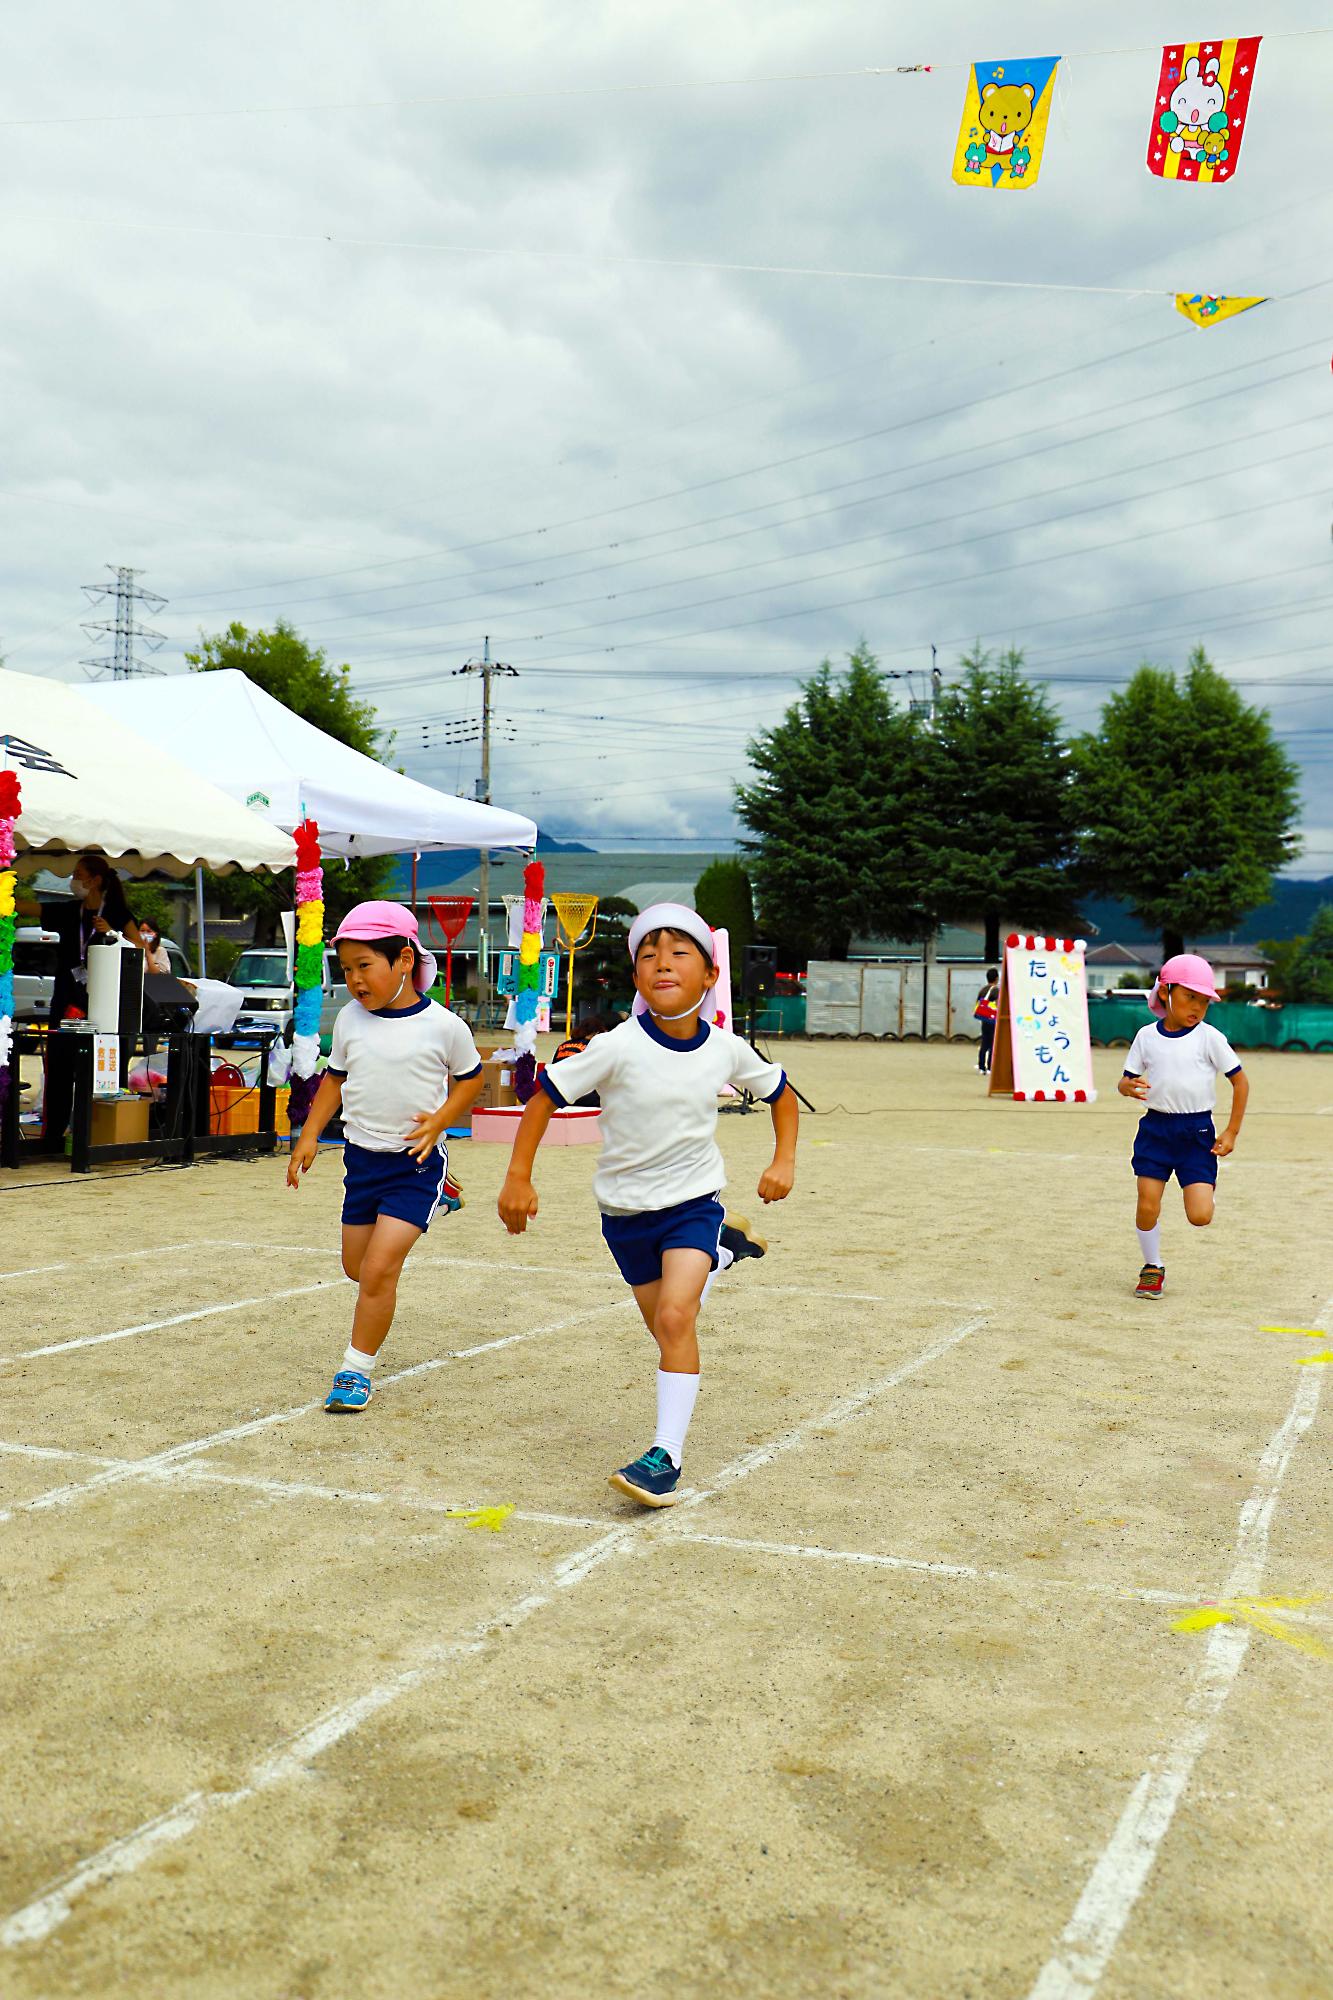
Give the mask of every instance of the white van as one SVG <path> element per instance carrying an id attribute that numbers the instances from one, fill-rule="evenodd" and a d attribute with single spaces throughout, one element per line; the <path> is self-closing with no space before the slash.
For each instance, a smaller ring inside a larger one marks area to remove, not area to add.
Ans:
<path id="1" fill-rule="evenodd" d="M 243 989 L 244 998 L 232 1032 L 238 1035 L 275 1030 L 284 1036 L 292 1020 L 296 1000 L 290 962 L 284 946 L 250 946 L 242 952 L 228 978 L 229 985 Z M 321 1037 L 331 1035 L 335 1016 L 350 998 L 335 951 L 325 949 L 323 991 L 320 1024 Z"/>

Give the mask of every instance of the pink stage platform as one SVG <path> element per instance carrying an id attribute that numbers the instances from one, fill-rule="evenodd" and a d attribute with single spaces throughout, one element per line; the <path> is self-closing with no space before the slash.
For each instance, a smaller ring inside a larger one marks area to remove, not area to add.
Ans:
<path id="1" fill-rule="evenodd" d="M 594 1107 L 555 1109 L 542 1143 L 548 1146 L 566 1146 L 600 1143 L 600 1111 Z M 499 1142 L 511 1145 L 522 1113 L 522 1106 L 473 1110 L 471 1123 L 473 1140 Z"/>

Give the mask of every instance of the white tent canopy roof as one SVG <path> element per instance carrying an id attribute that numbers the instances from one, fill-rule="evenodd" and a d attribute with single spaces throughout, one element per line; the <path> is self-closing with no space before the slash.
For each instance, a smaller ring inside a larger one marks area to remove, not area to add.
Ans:
<path id="1" fill-rule="evenodd" d="M 538 829 L 528 817 L 443 793 L 396 772 L 344 744 L 285 707 L 235 668 L 177 676 L 100 684 L 88 691 L 101 708 L 172 751 L 214 784 L 274 824 L 292 830 L 306 814 L 317 822 L 324 853 L 348 857 L 466 848 L 534 848 Z"/>
<path id="2" fill-rule="evenodd" d="M 0 669 L 0 766 L 17 770 L 21 791 L 21 812 L 14 829 L 21 873 L 45 867 L 66 875 L 81 849 L 100 848 L 124 871 L 137 876 L 157 871 L 183 877 L 201 863 L 220 873 L 261 868 L 280 870 L 295 866 L 295 849 L 291 837 L 249 811 L 162 748 L 88 699 L 91 690 Z"/>

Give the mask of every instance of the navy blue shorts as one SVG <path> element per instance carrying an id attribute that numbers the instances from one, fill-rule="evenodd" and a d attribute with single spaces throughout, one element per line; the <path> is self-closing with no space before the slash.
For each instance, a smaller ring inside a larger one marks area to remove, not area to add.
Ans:
<path id="1" fill-rule="evenodd" d="M 663 1253 L 668 1249 L 687 1248 L 704 1251 L 710 1258 L 713 1268 L 717 1268 L 719 1235 L 724 1219 L 724 1208 L 716 1196 L 700 1196 L 663 1209 L 627 1215 L 601 1215 L 602 1234 L 627 1284 L 635 1288 L 661 1278 Z"/>
<path id="2" fill-rule="evenodd" d="M 342 1214 L 343 1225 L 358 1226 L 372 1225 L 382 1214 L 403 1220 L 425 1232 L 440 1202 L 447 1168 L 447 1151 L 442 1147 L 419 1162 L 407 1151 L 386 1153 L 369 1150 L 347 1140 L 344 1146 L 345 1193 Z"/>
<path id="3" fill-rule="evenodd" d="M 1149 1110 L 1144 1114 L 1137 1129 L 1132 1159 L 1134 1175 L 1168 1183 L 1173 1171 L 1182 1187 L 1200 1183 L 1217 1184 L 1218 1159 L 1211 1150 L 1216 1138 L 1212 1117 L 1207 1113 L 1167 1113 Z"/>

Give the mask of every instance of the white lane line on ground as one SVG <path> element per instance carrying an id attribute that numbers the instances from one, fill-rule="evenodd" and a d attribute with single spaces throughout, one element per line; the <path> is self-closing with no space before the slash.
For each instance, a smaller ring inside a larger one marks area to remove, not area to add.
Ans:
<path id="1" fill-rule="evenodd" d="M 128 1462 L 118 1458 L 97 1455 L 61 1448 L 38 1446 L 16 1442 L 0 1441 L 0 1455 L 21 1456 L 41 1460 L 73 1461 L 96 1467 L 106 1467 L 120 1465 Z"/>
<path id="2" fill-rule="evenodd" d="M 300 1418 L 322 1408 L 322 1398 L 268 1414 L 164 1450 L 145 1458 L 113 1466 L 81 1483 L 63 1486 L 30 1498 L 0 1512 L 0 1525 L 20 1514 L 70 1506 L 90 1496 L 153 1471 Z M 625 1309 L 629 1295 L 621 1293 L 614 1301 L 538 1326 L 444 1354 L 379 1377 L 379 1387 L 432 1372 L 460 1361 L 548 1335 L 604 1314 Z"/>
<path id="3" fill-rule="evenodd" d="M 641 1518 L 612 1528 L 555 1564 L 542 1584 L 484 1619 L 460 1638 L 432 1646 L 414 1662 L 360 1696 L 325 1713 L 272 1748 L 251 1769 L 243 1783 L 231 1791 L 192 1792 L 159 1815 L 94 1854 L 36 1898 L 12 1913 L 0 1928 L 0 1945 L 9 1948 L 44 1940 L 70 1917 L 75 1901 L 101 1885 L 133 1873 L 160 1850 L 186 1838 L 211 1814 L 240 1805 L 280 1782 L 303 1775 L 311 1761 L 346 1738 L 368 1720 L 457 1661 L 480 1654 L 492 1639 L 518 1626 L 592 1575 L 603 1561 L 633 1545 L 648 1543 L 647 1524 Z M 750 1450 L 718 1473 L 714 1492 L 744 1479 L 783 1450 L 794 1448 L 807 1434 L 851 1419 L 895 1385 L 976 1329 L 975 1319 L 874 1385 L 836 1402 L 830 1410 L 789 1432 L 768 1456 Z"/>
<path id="4" fill-rule="evenodd" d="M 93 1265 L 116 1263 L 132 1258 L 165 1256 L 187 1252 L 208 1245 L 202 1240 L 196 1239 L 180 1243 L 99 1254 L 74 1260 L 0 1272 L 0 1282 L 32 1275 L 42 1275 L 80 1269 Z"/>
<path id="5" fill-rule="evenodd" d="M 1150 1874 L 1187 1785 L 1244 1662 L 1251 1634 L 1247 1624 L 1228 1624 L 1211 1627 L 1186 1702 L 1184 1724 L 1139 1779 L 1055 1949 L 1031 1988 L 1028 2000 L 1088 2000 L 1095 1993 Z M 1279 1495 L 1295 1446 L 1314 1423 L 1323 1381 L 1311 1371 L 1298 1383 L 1291 1408 L 1262 1455 L 1253 1489 L 1240 1511 L 1234 1566 L 1220 1593 L 1224 1599 L 1257 1595 L 1267 1561 L 1270 1533 Z M 1333 1306 L 1330 1299 L 1318 1317 L 1326 1325 Z"/>
<path id="6" fill-rule="evenodd" d="M 335 1279 L 315 1282 L 270 1292 L 264 1295 L 233 1300 L 103 1333 L 40 1346 L 2 1359 L 10 1363 L 108 1343 L 221 1315 L 333 1288 L 350 1281 Z"/>
<path id="7" fill-rule="evenodd" d="M 594 1266 L 543 1265 L 507 1260 L 446 1256 L 413 1258 L 412 1269 L 453 1269 L 486 1271 L 506 1275 L 531 1275 L 573 1277 L 618 1287 L 622 1282 L 613 1271 Z M 888 1303 L 888 1295 L 767 1283 L 747 1273 L 745 1291 L 869 1303 Z M 266 1243 L 253 1245 L 237 1240 L 211 1239 L 205 1247 L 273 1251 L 305 1257 L 340 1257 L 341 1251 L 331 1247 Z M 933 1296 L 925 1303 L 964 1310 L 982 1310 L 976 1302 L 939 1299 Z"/>

